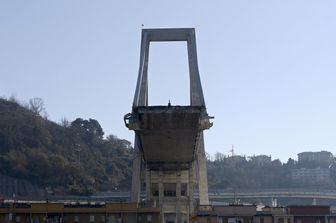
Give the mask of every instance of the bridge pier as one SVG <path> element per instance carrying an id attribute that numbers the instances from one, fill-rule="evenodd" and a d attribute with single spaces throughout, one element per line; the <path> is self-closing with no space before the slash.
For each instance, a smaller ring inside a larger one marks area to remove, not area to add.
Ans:
<path id="1" fill-rule="evenodd" d="M 141 178 L 140 180 L 141 170 L 142 156 L 140 152 L 139 143 L 136 135 L 135 137 L 133 162 L 132 175 L 131 201 L 139 203 L 140 201 L 140 190 Z"/>
<path id="2" fill-rule="evenodd" d="M 198 158 L 197 162 L 198 166 L 198 172 L 199 180 L 198 184 L 199 188 L 199 201 L 200 205 L 209 205 L 208 190 L 207 174 L 206 165 L 206 161 L 204 143 L 204 137 L 202 132 L 200 135 L 200 137 L 198 143 Z"/>
<path id="3" fill-rule="evenodd" d="M 203 130 L 211 128 L 212 124 L 206 110 L 202 88 L 198 69 L 195 32 L 193 28 L 184 29 L 143 29 L 142 34 L 139 71 L 136 89 L 133 102 L 132 112 L 124 116 L 125 125 L 130 129 L 135 131 L 135 154 L 133 164 L 132 189 L 131 200 L 139 203 L 141 181 L 146 181 L 147 202 L 156 201 L 160 208 L 163 221 L 167 220 L 176 223 L 188 222 L 194 211 L 194 187 L 198 185 L 200 205 L 209 205 L 207 177 Z M 152 41 L 158 42 L 177 41 L 183 41 L 187 42 L 190 85 L 190 105 L 184 106 L 148 106 L 148 72 L 149 46 Z"/>

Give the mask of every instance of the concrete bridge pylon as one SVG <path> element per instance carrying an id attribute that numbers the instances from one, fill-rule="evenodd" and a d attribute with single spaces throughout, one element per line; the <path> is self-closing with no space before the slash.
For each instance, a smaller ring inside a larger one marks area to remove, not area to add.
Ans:
<path id="1" fill-rule="evenodd" d="M 136 202 L 140 202 L 141 185 L 145 185 L 145 189 L 147 197 L 146 201 L 156 203 L 161 209 L 163 221 L 180 222 L 189 222 L 189 218 L 194 211 L 195 203 L 193 195 L 195 189 L 198 185 L 199 199 L 199 205 L 209 205 L 206 165 L 203 130 L 209 129 L 212 124 L 206 110 L 198 67 L 195 32 L 194 28 L 180 28 L 176 29 L 142 29 L 139 71 L 131 114 L 124 115 L 125 125 L 131 130 L 135 131 L 134 155 L 131 199 Z M 148 106 L 148 66 L 150 42 L 165 42 L 169 41 L 183 41 L 187 42 L 190 85 L 190 105 L 176 106 L 169 105 Z"/>

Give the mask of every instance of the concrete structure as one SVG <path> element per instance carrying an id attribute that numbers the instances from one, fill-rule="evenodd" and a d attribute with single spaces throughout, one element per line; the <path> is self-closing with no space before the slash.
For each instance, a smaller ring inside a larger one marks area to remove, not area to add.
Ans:
<path id="1" fill-rule="evenodd" d="M 145 185 L 145 189 L 148 201 L 156 203 L 160 208 L 164 222 L 188 222 L 194 208 L 194 187 L 198 185 L 200 205 L 209 205 L 208 191 L 204 145 L 203 130 L 210 128 L 212 124 L 206 110 L 198 68 L 195 35 L 195 30 L 191 28 L 182 29 L 143 29 L 142 33 L 139 74 L 131 113 L 125 115 L 125 123 L 128 128 L 135 131 L 135 155 L 133 163 L 132 192 L 132 201 L 138 202 L 140 197 L 141 185 Z M 184 106 L 148 106 L 148 69 L 149 47 L 152 41 L 186 41 L 188 48 L 189 74 L 190 80 L 190 105 Z"/>

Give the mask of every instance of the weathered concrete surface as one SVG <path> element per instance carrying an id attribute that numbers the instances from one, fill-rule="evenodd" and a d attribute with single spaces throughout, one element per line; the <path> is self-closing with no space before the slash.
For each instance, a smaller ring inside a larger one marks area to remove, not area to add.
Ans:
<path id="1" fill-rule="evenodd" d="M 126 124 L 130 129 L 135 131 L 139 138 L 144 159 L 150 169 L 160 168 L 161 169 L 169 169 L 173 168 L 178 169 L 185 168 L 189 168 L 189 164 L 195 159 L 198 147 L 198 139 L 202 130 L 212 127 L 208 117 L 205 112 L 205 108 L 200 106 L 147 106 L 145 107 L 139 107 L 133 110 L 135 111 L 127 119 Z"/>

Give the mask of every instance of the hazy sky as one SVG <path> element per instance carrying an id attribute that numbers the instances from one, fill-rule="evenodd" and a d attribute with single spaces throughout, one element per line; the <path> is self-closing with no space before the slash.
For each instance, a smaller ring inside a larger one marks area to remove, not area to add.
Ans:
<path id="1" fill-rule="evenodd" d="M 123 125 L 123 115 L 130 112 L 138 72 L 141 24 L 146 28 L 165 27 L 196 27 L 196 34 L 199 66 L 204 94 L 209 114 L 215 116 L 214 127 L 205 133 L 206 149 L 211 155 L 218 151 L 228 155 L 233 143 L 237 154 L 267 154 L 286 162 L 289 157 L 297 158 L 297 152 L 328 150 L 335 154 L 336 144 L 336 1 L 301 0 L 255 1 L 248 0 L 192 1 L 171 0 L 167 1 L 98 1 L 86 0 L 30 1 L 2 0 L 0 4 L 0 96 L 16 96 L 19 100 L 27 101 L 31 98 L 40 97 L 44 100 L 50 119 L 58 122 L 64 117 L 71 121 L 78 117 L 97 119 L 107 133 L 133 141 L 133 133 Z M 166 104 L 169 99 L 175 104 L 188 104 L 189 93 L 186 43 L 155 43 L 151 45 L 149 72 L 149 105 Z"/>

